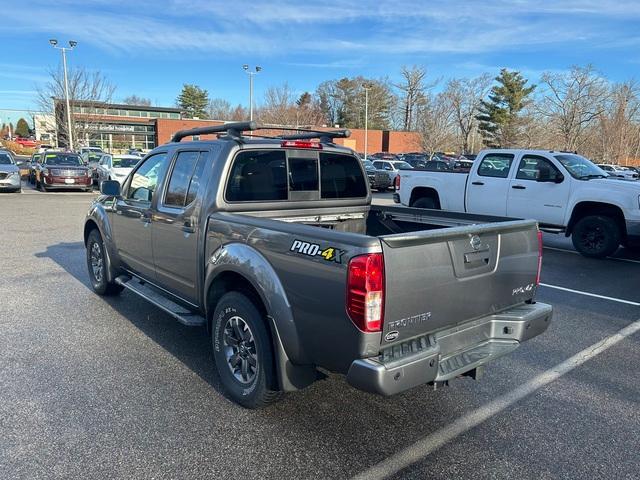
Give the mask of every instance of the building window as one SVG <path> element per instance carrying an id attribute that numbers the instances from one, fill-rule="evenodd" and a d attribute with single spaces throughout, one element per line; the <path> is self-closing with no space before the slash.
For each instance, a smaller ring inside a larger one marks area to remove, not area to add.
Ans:
<path id="1" fill-rule="evenodd" d="M 193 141 L 200 141 L 200 135 L 193 135 L 192 138 Z"/>

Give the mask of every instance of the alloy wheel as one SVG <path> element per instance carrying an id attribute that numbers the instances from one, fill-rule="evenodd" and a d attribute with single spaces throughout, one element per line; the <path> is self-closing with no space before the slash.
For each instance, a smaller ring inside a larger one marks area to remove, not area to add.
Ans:
<path id="1" fill-rule="evenodd" d="M 248 324 L 240 316 L 233 316 L 227 320 L 224 328 L 223 339 L 223 348 L 228 367 L 235 378 L 240 382 L 244 384 L 249 384 L 255 379 L 258 369 L 258 360 L 255 341 L 253 334 Z"/>
<path id="2" fill-rule="evenodd" d="M 90 255 L 90 259 L 93 276 L 98 283 L 102 282 L 103 276 L 103 268 L 104 264 L 103 259 L 102 252 L 98 243 L 94 242 L 91 247 Z"/>

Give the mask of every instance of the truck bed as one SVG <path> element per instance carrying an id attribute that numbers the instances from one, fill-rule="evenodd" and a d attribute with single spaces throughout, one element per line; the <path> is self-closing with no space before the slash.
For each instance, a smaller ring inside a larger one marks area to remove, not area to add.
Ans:
<path id="1" fill-rule="evenodd" d="M 406 207 L 373 206 L 359 207 L 269 211 L 238 213 L 216 213 L 210 217 L 208 246 L 214 251 L 228 238 L 236 238 L 258 250 L 278 273 L 296 319 L 296 333 L 305 339 L 305 348 L 299 359 L 294 351 L 290 356 L 301 363 L 314 363 L 335 371 L 345 372 L 353 359 L 379 354 L 383 348 L 509 309 L 532 299 L 535 292 L 538 263 L 538 240 L 536 222 Z M 383 252 L 385 273 L 384 323 L 382 332 L 362 335 L 350 321 L 345 311 L 347 264 L 353 256 L 376 252 Z M 318 256 L 311 257 L 294 249 L 294 242 L 302 242 L 343 252 L 339 262 L 328 262 Z M 336 347 L 327 352 L 328 343 Z"/>

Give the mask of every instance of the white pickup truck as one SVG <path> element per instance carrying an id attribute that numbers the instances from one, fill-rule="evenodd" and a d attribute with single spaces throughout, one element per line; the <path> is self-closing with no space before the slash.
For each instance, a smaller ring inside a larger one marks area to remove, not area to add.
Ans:
<path id="1" fill-rule="evenodd" d="M 418 170 L 401 171 L 396 181 L 395 202 L 406 206 L 521 218 L 532 218 L 538 221 L 542 230 L 571 236 L 575 248 L 584 256 L 601 258 L 613 254 L 620 245 L 637 249 L 640 245 L 640 182 L 609 178 L 608 174 L 584 157 L 575 154 L 552 151 L 512 149 L 496 149 L 481 151 L 468 174 Z"/>

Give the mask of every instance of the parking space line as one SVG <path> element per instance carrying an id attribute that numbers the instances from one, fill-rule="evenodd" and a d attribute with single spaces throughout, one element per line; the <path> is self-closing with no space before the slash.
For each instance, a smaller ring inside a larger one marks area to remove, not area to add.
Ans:
<path id="1" fill-rule="evenodd" d="M 542 283 L 540 283 L 540 286 L 553 289 L 564 291 L 581 295 L 612 301 L 629 305 L 636 306 L 640 306 L 640 303 L 622 299 L 591 293 L 559 286 Z"/>
<path id="2" fill-rule="evenodd" d="M 543 248 L 549 250 L 556 251 L 573 254 L 577 255 L 581 255 L 579 252 L 572 250 L 565 249 L 561 248 L 544 246 Z M 624 262 L 640 264 L 640 260 L 627 259 L 623 258 L 611 257 L 607 257 L 608 260 L 611 260 Z"/>
<path id="3" fill-rule="evenodd" d="M 354 478 L 358 480 L 387 478 L 420 461 L 444 445 L 493 417 L 519 401 L 568 373 L 604 352 L 626 338 L 640 331 L 640 319 L 636 321 L 612 335 L 588 347 L 554 367 L 538 375 L 528 382 L 467 414 L 459 418 L 449 425 L 440 429 L 421 440 L 355 476 Z"/>

